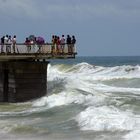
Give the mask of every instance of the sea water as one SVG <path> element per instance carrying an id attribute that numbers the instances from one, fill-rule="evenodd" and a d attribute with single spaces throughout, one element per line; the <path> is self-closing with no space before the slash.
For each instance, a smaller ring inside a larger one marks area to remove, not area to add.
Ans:
<path id="1" fill-rule="evenodd" d="M 52 60 L 48 66 L 48 94 L 45 96 L 36 100 L 30 101 L 23 103 L 0 103 L 0 139 L 5 140 L 69 140 L 140 140 L 140 57 L 126 57 L 77 57 L 76 59 L 58 60 Z"/>

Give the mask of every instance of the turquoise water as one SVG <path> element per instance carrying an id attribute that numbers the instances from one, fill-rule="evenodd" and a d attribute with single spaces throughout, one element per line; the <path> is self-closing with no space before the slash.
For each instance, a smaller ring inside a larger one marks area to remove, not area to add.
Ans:
<path id="1" fill-rule="evenodd" d="M 45 96 L 39 99 L 23 103 L 13 104 L 0 104 L 0 135 L 1 139 L 10 140 L 29 140 L 27 139 L 34 140 L 51 140 L 55 139 L 60 140 L 119 140 L 124 139 L 131 140 L 140 140 L 140 57 L 136 57 L 79 57 L 75 59 L 65 60 L 52 60 L 48 67 L 48 94 Z"/>

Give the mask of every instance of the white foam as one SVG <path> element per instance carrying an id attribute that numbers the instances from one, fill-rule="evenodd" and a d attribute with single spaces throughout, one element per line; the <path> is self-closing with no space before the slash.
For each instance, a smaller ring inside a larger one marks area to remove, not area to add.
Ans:
<path id="1" fill-rule="evenodd" d="M 123 137 L 123 139 L 130 140 L 140 140 L 140 130 L 134 130 L 132 131 Z"/>
<path id="2" fill-rule="evenodd" d="M 110 131 L 114 131 L 118 130 L 120 131 L 127 130 L 131 130 L 135 129 L 136 124 L 139 122 L 139 118 L 138 120 L 131 112 L 123 112 L 119 110 L 116 108 L 104 106 L 102 107 L 95 107 L 91 106 L 93 107 L 88 107 L 85 111 L 81 112 L 76 118 L 76 120 L 78 123 L 82 131 L 83 130 L 88 130 L 103 131 L 105 130 Z"/>
<path id="3" fill-rule="evenodd" d="M 47 70 L 48 74 L 46 75 L 48 75 L 47 79 L 48 81 L 52 81 L 57 78 L 61 78 L 62 72 L 58 70 L 58 66 L 51 66 L 49 63 L 48 68 L 48 72 Z"/>
<path id="4" fill-rule="evenodd" d="M 134 111 L 122 110 L 109 105 L 113 102 L 117 103 L 115 105 L 123 103 L 115 98 L 120 97 L 118 93 L 127 94 L 131 93 L 131 96 L 140 94 L 140 88 L 133 88 L 125 87 L 121 87 L 109 86 L 105 84 L 106 81 L 111 80 L 127 79 L 140 78 L 140 66 L 121 66 L 109 67 L 93 66 L 86 63 L 81 63 L 70 67 L 65 68 L 61 72 L 58 65 L 52 66 L 50 65 L 48 77 L 48 81 L 54 81 L 58 78 L 59 79 L 64 79 L 65 77 L 66 83 L 64 86 L 64 90 L 61 92 L 55 94 L 53 93 L 47 97 L 40 98 L 40 99 L 33 102 L 33 107 L 36 107 L 40 109 L 40 107 L 48 108 L 52 108 L 54 107 L 67 105 L 75 103 L 76 104 L 81 104 L 86 106 L 87 108 L 78 115 L 77 115 L 75 119 L 78 123 L 81 130 L 107 131 L 131 131 L 122 138 L 129 140 L 140 140 L 140 117 L 132 113 Z M 113 93 L 115 93 L 114 98 L 109 97 Z"/>
<path id="5" fill-rule="evenodd" d="M 46 106 L 48 108 L 56 107 L 57 106 L 68 105 L 72 103 L 76 103 L 79 104 L 84 102 L 88 97 L 88 95 L 85 100 L 85 96 L 81 94 L 77 95 L 77 94 L 73 92 L 72 94 L 72 92 L 70 93 L 62 92 L 58 94 L 54 94 L 47 97 L 44 97 L 34 102 L 33 105 L 35 107 Z"/>
<path id="6" fill-rule="evenodd" d="M 65 70 L 61 70 L 59 69 L 61 65 L 55 65 L 53 66 L 49 65 L 48 68 L 48 79 L 49 81 L 53 81 L 53 79 L 58 78 L 77 78 L 80 80 L 87 81 L 103 81 L 117 79 L 125 79 L 140 78 L 140 67 L 139 65 L 135 66 L 131 66 L 127 65 L 128 66 L 122 66 L 108 67 L 94 66 L 87 63 L 80 63 L 78 64 L 65 69 L 64 65 L 63 68 Z"/>
<path id="7" fill-rule="evenodd" d="M 110 80 L 115 79 L 125 79 L 140 78 L 140 66 L 125 66 L 107 67 L 93 66 L 86 63 L 81 63 L 69 68 L 64 71 L 60 72 L 58 66 L 50 68 L 49 80 L 53 80 L 56 78 L 66 78 L 66 82 L 67 82 L 63 91 L 59 93 L 50 95 L 51 96 L 41 98 L 41 99 L 34 102 L 33 106 L 39 107 L 40 106 L 45 106 L 49 108 L 57 106 L 66 105 L 73 104 L 71 103 L 82 104 L 88 106 L 88 108 L 77 116 L 76 115 L 76 120 L 82 130 L 89 130 L 102 131 L 106 130 L 113 131 L 120 130 L 118 131 L 130 130 L 130 131 L 139 129 L 140 123 L 140 117 L 135 115 L 131 112 L 127 111 L 122 111 L 114 107 L 106 106 L 108 102 L 105 93 L 115 93 L 119 92 L 125 94 L 132 93 L 130 94 L 140 95 L 140 88 L 118 87 L 112 86 L 108 86 L 102 83 L 102 81 Z M 139 133 L 135 131 L 136 132 L 129 135 L 126 135 L 126 137 L 130 137 Z"/>
<path id="8" fill-rule="evenodd" d="M 140 89 L 138 88 L 130 88 L 118 87 L 108 86 L 99 82 L 99 80 L 107 80 L 117 78 L 130 78 L 135 77 L 135 75 L 137 71 L 140 76 L 140 70 L 139 66 L 129 67 L 131 66 L 125 66 L 107 67 L 93 66 L 86 63 L 82 63 L 75 65 L 71 68 L 66 69 L 69 71 L 61 72 L 59 70 L 59 65 L 55 65 L 53 66 L 49 65 L 49 68 L 48 73 L 49 71 L 48 80 L 50 81 L 54 81 L 57 79 L 64 79 L 65 77 L 66 84 L 64 84 L 64 88 L 62 92 L 53 94 L 47 97 L 44 97 L 34 102 L 33 101 L 33 106 L 47 106 L 51 107 L 65 105 L 73 103 L 82 103 L 86 104 L 87 102 L 91 104 L 93 99 L 96 103 L 96 99 L 98 99 L 98 103 L 102 103 L 100 101 L 104 102 L 105 97 L 104 93 L 108 92 L 111 93 L 116 92 L 120 92 L 126 94 L 132 92 L 130 93 L 138 94 L 140 93 Z M 79 73 L 75 73 L 75 69 L 79 71 L 81 72 Z M 126 68 L 130 70 L 125 71 Z M 91 73 L 89 75 L 88 71 L 89 72 Z M 124 75 L 121 74 L 126 74 Z"/>
<path id="9" fill-rule="evenodd" d="M 104 92 L 110 92 L 114 93 L 115 92 L 119 92 L 125 94 L 132 93 L 136 95 L 139 95 L 140 93 L 140 88 L 132 88 L 118 87 L 109 86 L 102 84 L 95 84 L 97 85 L 93 88 L 98 91 L 106 93 Z"/>
<path id="10" fill-rule="evenodd" d="M 55 106 L 59 106 L 69 104 L 67 103 L 71 101 L 66 100 L 68 99 L 67 96 L 69 96 L 64 93 L 59 93 L 61 94 L 54 94 L 47 97 L 44 97 L 34 102 L 33 106 L 39 106 L 37 107 L 42 106 L 48 106 L 50 108 Z"/>

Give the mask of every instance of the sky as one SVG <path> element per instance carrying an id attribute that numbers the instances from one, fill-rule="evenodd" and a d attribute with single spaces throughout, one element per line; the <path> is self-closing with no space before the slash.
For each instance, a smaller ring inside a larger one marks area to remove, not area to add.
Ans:
<path id="1" fill-rule="evenodd" d="M 61 36 L 63 33 L 66 37 L 67 34 L 71 35 L 75 35 L 77 41 L 76 45 L 78 54 L 78 56 L 133 56 L 140 55 L 140 0 L 0 0 L 0 37 L 7 34 L 12 35 L 17 35 L 17 39 L 20 43 L 24 42 L 25 38 L 30 35 L 33 34 L 37 36 L 43 36 L 47 42 L 51 42 L 51 37 L 53 34 Z"/>

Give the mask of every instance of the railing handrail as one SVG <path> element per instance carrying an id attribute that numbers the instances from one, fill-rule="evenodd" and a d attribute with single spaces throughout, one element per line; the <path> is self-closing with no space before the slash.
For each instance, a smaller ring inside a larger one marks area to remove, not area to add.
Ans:
<path id="1" fill-rule="evenodd" d="M 70 45 L 67 43 L 62 43 L 64 44 L 60 43 L 61 44 L 53 43 L 45 43 L 41 44 L 37 43 L 28 43 L 31 45 Z M 8 43 L 9 42 L 5 43 L 0 43 L 0 45 L 14 44 L 19 45 L 26 45 L 26 42 L 22 43 L 12 43 L 14 42 Z M 72 42 L 71 44 L 73 44 Z M 75 45 L 75 44 L 74 43 L 74 45 Z"/>
<path id="2" fill-rule="evenodd" d="M 74 44 L 66 44 L 68 43 L 60 44 L 47 43 L 39 44 L 35 43 L 33 44 L 19 43 L 13 44 L 7 43 L 5 44 L 0 44 L 0 53 L 7 53 L 5 54 L 11 53 L 28 54 L 37 54 L 35 53 L 42 54 L 77 54 L 76 49 L 76 45 Z"/>

